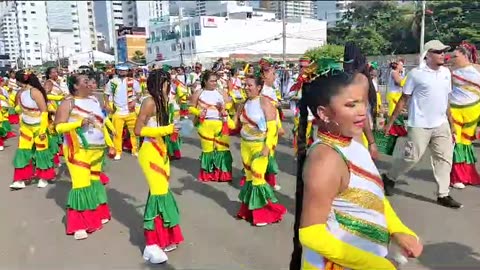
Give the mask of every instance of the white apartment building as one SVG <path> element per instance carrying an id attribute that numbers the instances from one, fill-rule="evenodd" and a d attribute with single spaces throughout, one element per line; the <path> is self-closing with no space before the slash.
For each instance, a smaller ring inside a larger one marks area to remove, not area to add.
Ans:
<path id="1" fill-rule="evenodd" d="M 196 0 L 196 16 L 227 16 L 232 13 L 251 12 L 254 10 L 251 6 L 248 6 L 248 1 L 216 1 Z"/>
<path id="2" fill-rule="evenodd" d="M 198 61 L 206 63 L 219 57 L 228 57 L 234 54 L 239 55 L 281 55 L 283 51 L 282 30 L 282 21 L 274 19 L 275 13 L 262 13 L 253 11 L 252 18 L 244 19 L 234 19 L 230 17 L 203 16 L 191 17 L 184 17 L 180 24 L 179 17 L 170 17 L 169 21 L 152 21 L 150 27 L 150 38 L 147 43 L 147 63 L 167 63 L 173 65 L 179 65 L 183 57 L 184 64 L 190 64 Z M 286 52 L 290 55 L 301 55 L 308 49 L 326 44 L 326 22 L 307 18 L 298 18 L 298 21 L 289 21 L 287 25 L 287 41 Z M 179 32 L 180 28 L 182 32 L 182 41 L 178 40 L 178 35 L 172 34 L 173 29 Z"/>
<path id="3" fill-rule="evenodd" d="M 110 48 L 115 47 L 116 30 L 118 30 L 120 26 L 139 27 L 145 27 L 148 31 L 149 19 L 167 16 L 169 15 L 169 1 L 161 1 L 157 0 L 155 1 L 94 1 L 95 11 L 95 22 L 97 31 L 101 32 L 105 36 L 107 44 Z"/>
<path id="4" fill-rule="evenodd" d="M 94 21 L 93 1 L 72 1 L 58 2 L 46 1 L 47 14 L 47 18 L 49 29 L 49 40 L 46 49 L 47 59 L 51 60 L 59 57 L 63 58 L 67 58 L 72 55 L 97 49 Z"/>
<path id="5" fill-rule="evenodd" d="M 340 21 L 345 13 L 349 10 L 349 6 L 355 1 L 343 0 L 338 0 L 334 1 L 315 1 L 316 17 L 318 19 L 327 21 L 328 27 L 335 27 L 336 22 Z"/>
<path id="6" fill-rule="evenodd" d="M 6 61 L 2 61 L 2 66 L 9 65 L 15 68 L 17 65 L 15 61 L 20 55 L 20 51 L 19 38 L 16 7 L 14 2 L 3 1 L 5 2 L 0 2 L 0 40 L 3 44 L 3 53 L 9 55 L 10 60 Z"/>
<path id="7" fill-rule="evenodd" d="M 269 11 L 275 12 L 276 16 L 278 19 L 282 18 L 282 12 L 283 4 L 285 7 L 285 14 L 287 18 L 294 18 L 299 17 L 314 18 L 314 6 L 315 2 L 320 2 L 318 1 L 261 1 L 260 7 L 265 9 Z"/>

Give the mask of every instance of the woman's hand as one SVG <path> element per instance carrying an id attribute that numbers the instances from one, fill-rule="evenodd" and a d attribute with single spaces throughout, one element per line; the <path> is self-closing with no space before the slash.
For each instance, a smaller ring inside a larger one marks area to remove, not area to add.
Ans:
<path id="1" fill-rule="evenodd" d="M 421 254 L 423 250 L 423 246 L 418 239 L 414 236 L 408 234 L 402 233 L 394 233 L 392 236 L 393 240 L 402 248 L 408 257 L 415 258 L 419 257 Z"/>
<path id="2" fill-rule="evenodd" d="M 41 140 L 45 140 L 46 138 L 46 134 L 44 133 L 42 134 L 40 134 L 39 137 Z"/>
<path id="3" fill-rule="evenodd" d="M 82 123 L 82 127 L 88 127 L 86 126 L 90 125 L 94 123 L 88 118 L 83 118 Z"/>
<path id="4" fill-rule="evenodd" d="M 374 141 L 373 143 L 369 143 L 368 149 L 371 156 L 373 160 L 379 159 L 378 158 L 379 154 L 376 143 Z"/>
<path id="5" fill-rule="evenodd" d="M 270 152 L 270 150 L 267 145 L 264 145 L 264 146 L 261 153 L 262 153 L 262 156 L 267 157 L 269 156 Z"/>
<path id="6" fill-rule="evenodd" d="M 393 123 L 394 122 L 389 121 L 384 127 L 384 131 L 385 135 L 387 135 L 388 137 L 391 127 L 392 129 Z"/>
<path id="7" fill-rule="evenodd" d="M 174 126 L 173 133 L 177 133 L 181 130 L 181 126 L 180 122 L 176 121 L 175 123 L 174 121 Z"/>
<path id="8" fill-rule="evenodd" d="M 116 152 L 115 148 L 111 147 L 109 147 L 108 151 L 108 155 L 111 159 L 112 158 L 116 156 Z"/>

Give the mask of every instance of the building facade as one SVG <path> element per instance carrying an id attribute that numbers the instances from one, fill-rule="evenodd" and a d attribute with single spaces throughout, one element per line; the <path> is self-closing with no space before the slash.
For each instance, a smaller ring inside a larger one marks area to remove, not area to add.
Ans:
<path id="1" fill-rule="evenodd" d="M 18 28 L 18 23 L 15 3 L 10 1 L 0 1 L 0 40 L 3 45 L 3 54 L 8 55 L 9 59 L 5 61 L 2 61 L 2 65 L 4 66 L 8 65 L 14 67 L 18 66 L 15 60 L 20 57 L 20 46 Z"/>
<path id="2" fill-rule="evenodd" d="M 328 27 L 334 27 L 338 21 L 340 21 L 345 13 L 351 8 L 350 5 L 355 1 L 341 0 L 335 1 L 315 1 L 316 19 L 328 21 L 327 22 Z"/>
<path id="3" fill-rule="evenodd" d="M 150 25 L 150 37 L 147 43 L 147 63 L 165 63 L 176 65 L 183 63 L 188 65 L 197 61 L 207 63 L 213 59 L 235 55 L 266 55 L 277 56 L 282 54 L 283 50 L 282 32 L 283 28 L 282 22 L 274 19 L 275 13 L 258 13 L 254 11 L 251 18 L 237 19 L 230 17 L 201 16 L 191 17 L 185 17 L 180 21 L 178 17 L 170 17 L 168 21 L 152 21 Z M 326 44 L 326 22 L 307 18 L 299 18 L 295 21 L 289 21 L 287 25 L 286 46 L 287 55 L 301 55 L 308 49 Z M 178 32 L 181 31 L 181 39 Z"/>
<path id="4" fill-rule="evenodd" d="M 282 15 L 283 7 L 285 7 L 285 14 L 287 18 L 305 17 L 306 18 L 315 18 L 314 9 L 315 2 L 320 2 L 318 1 L 270 1 L 266 0 L 260 2 L 260 7 L 268 11 L 275 12 L 277 19 L 281 19 Z"/>

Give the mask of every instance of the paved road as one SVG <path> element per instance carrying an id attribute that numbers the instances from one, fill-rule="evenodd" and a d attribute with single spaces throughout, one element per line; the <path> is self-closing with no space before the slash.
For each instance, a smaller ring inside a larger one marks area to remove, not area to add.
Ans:
<path id="1" fill-rule="evenodd" d="M 179 204 L 185 241 L 177 250 L 169 255 L 169 264 L 158 266 L 145 265 L 140 254 L 143 248 L 142 213 L 148 189 L 136 160 L 127 154 L 118 162 L 109 161 L 107 171 L 112 180 L 107 189 L 113 218 L 102 230 L 93 234 L 86 241 L 78 241 L 64 234 L 64 207 L 70 186 L 68 176 L 63 176 L 54 184 L 44 189 L 31 186 L 22 191 L 10 192 L 8 187 L 13 171 L 11 163 L 16 145 L 16 140 L 8 141 L 6 150 L 0 153 L 0 167 L 3 183 L 0 187 L 1 216 L 0 245 L 0 269 L 75 269 L 227 269 L 272 270 L 287 269 L 291 250 L 295 176 L 295 164 L 289 142 L 285 141 L 278 148 L 278 159 L 281 171 L 279 178 L 283 188 L 278 194 L 279 201 L 287 206 L 289 212 L 281 223 L 261 228 L 253 227 L 247 223 L 233 218 L 239 206 L 237 198 L 239 188 L 237 184 L 213 183 L 203 184 L 194 180 L 198 170 L 200 149 L 198 139 L 194 136 L 187 139 L 182 151 L 184 159 L 173 162 L 171 186 Z M 480 235 L 479 231 L 480 211 L 479 188 L 470 187 L 463 191 L 453 191 L 452 195 L 466 205 L 462 210 L 451 210 L 436 205 L 434 193 L 435 186 L 427 157 L 406 178 L 409 184 L 400 186 L 403 193 L 392 198 L 393 205 L 403 220 L 420 235 L 425 244 L 425 253 L 419 260 L 411 262 L 405 269 L 480 269 Z M 238 138 L 234 138 L 232 144 L 234 159 L 234 175 L 238 178 L 241 172 Z M 387 157 L 377 164 L 383 169 L 391 162 Z"/>

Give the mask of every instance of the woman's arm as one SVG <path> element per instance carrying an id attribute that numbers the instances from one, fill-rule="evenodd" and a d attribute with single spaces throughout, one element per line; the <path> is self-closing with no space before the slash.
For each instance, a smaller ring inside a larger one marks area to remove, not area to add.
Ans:
<path id="1" fill-rule="evenodd" d="M 54 125 L 55 123 L 55 130 L 60 134 L 69 132 L 87 124 L 89 120 L 87 119 L 81 119 L 74 122 L 68 122 L 69 115 L 70 113 L 72 100 L 68 99 L 63 101 L 58 108 L 56 112 Z"/>
<path id="2" fill-rule="evenodd" d="M 393 79 L 396 85 L 400 86 L 402 81 L 402 79 L 398 71 L 394 70 L 391 73 Z"/>
<path id="3" fill-rule="evenodd" d="M 359 270 L 393 270 L 397 268 L 387 259 L 362 250 L 350 244 L 343 242 L 328 231 L 326 224 L 328 217 L 331 212 L 331 206 L 334 199 L 338 193 L 348 186 L 348 181 L 343 179 L 349 179 L 349 173 L 345 162 L 342 158 L 335 150 L 328 146 L 324 145 L 320 145 L 311 151 L 307 159 L 303 170 L 305 187 L 304 187 L 303 209 L 301 216 L 299 235 L 300 241 L 303 246 L 322 255 L 327 259 L 343 267 Z"/>
<path id="4" fill-rule="evenodd" d="M 49 119 L 48 118 L 47 104 L 42 94 L 38 89 L 32 88 L 31 91 L 31 96 L 32 98 L 36 103 L 41 113 L 41 117 L 39 134 L 42 135 L 46 133 L 48 126 Z"/>
<path id="5" fill-rule="evenodd" d="M 278 135 L 278 129 L 276 109 L 273 105 L 267 98 L 261 97 L 260 98 L 260 103 L 265 116 L 267 128 L 267 132 L 266 136 L 265 147 L 269 149 L 270 155 L 271 153 L 272 155 L 274 146 L 275 146 L 276 138 Z M 266 154 L 267 149 L 264 149 L 264 154 Z"/>
<path id="6" fill-rule="evenodd" d="M 146 124 L 149 118 L 149 117 L 153 117 L 155 110 L 155 105 L 154 101 L 150 98 L 146 98 L 142 103 L 139 114 L 136 121 L 135 130 L 135 135 L 145 137 L 157 138 L 158 137 L 169 135 L 175 132 L 175 129 L 173 124 L 166 126 L 151 127 L 147 127 Z"/>

